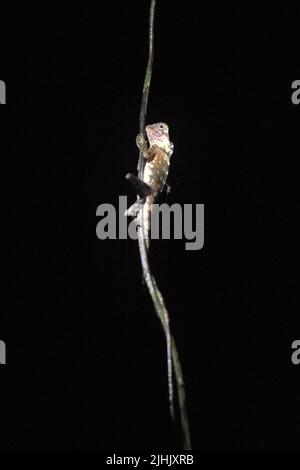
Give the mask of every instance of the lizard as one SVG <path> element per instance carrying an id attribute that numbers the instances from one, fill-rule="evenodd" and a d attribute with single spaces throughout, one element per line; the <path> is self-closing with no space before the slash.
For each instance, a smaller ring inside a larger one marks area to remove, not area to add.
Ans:
<path id="1" fill-rule="evenodd" d="M 124 214 L 130 216 L 137 218 L 139 214 L 141 215 L 142 225 L 144 232 L 143 234 L 149 249 L 149 236 L 151 221 L 152 208 L 154 203 L 163 189 L 165 185 L 169 170 L 170 158 L 173 153 L 174 147 L 173 143 L 169 140 L 169 128 L 167 124 L 159 121 L 158 123 L 147 125 L 145 129 L 147 138 L 149 143 L 149 148 L 146 140 L 142 134 L 138 134 L 136 138 L 136 143 L 146 162 L 142 181 L 130 173 L 126 176 L 135 186 L 140 197 Z"/>

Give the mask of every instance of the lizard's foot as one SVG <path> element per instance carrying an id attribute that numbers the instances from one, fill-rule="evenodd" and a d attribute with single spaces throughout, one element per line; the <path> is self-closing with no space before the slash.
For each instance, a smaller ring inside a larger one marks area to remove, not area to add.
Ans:
<path id="1" fill-rule="evenodd" d="M 144 138 L 143 134 L 138 134 L 136 137 L 136 144 L 139 149 L 143 148 L 142 147 L 146 142 L 145 138 Z"/>
<path id="2" fill-rule="evenodd" d="M 144 134 L 138 134 L 136 138 L 136 144 L 138 148 L 142 153 L 144 158 L 147 158 L 147 153 L 148 149 L 147 142 L 143 135 Z"/>
<path id="3" fill-rule="evenodd" d="M 145 202 L 145 199 L 140 199 L 137 201 L 132 205 L 125 211 L 124 215 L 127 216 L 131 217 L 136 218 L 139 212 L 142 208 Z"/>

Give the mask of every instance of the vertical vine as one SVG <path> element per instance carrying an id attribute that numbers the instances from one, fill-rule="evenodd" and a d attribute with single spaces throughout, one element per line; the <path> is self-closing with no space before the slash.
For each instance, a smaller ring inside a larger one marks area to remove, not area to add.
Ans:
<path id="1" fill-rule="evenodd" d="M 144 235 L 143 218 L 140 211 L 138 223 L 138 239 L 140 256 L 144 279 L 153 302 L 154 308 L 163 328 L 165 334 L 167 346 L 167 356 L 168 378 L 170 412 L 173 419 L 175 418 L 174 407 L 173 380 L 173 368 L 176 383 L 181 426 L 183 437 L 183 447 L 187 450 L 191 450 L 191 442 L 188 417 L 187 413 L 185 388 L 181 364 L 174 337 L 172 336 L 170 327 L 169 314 L 165 305 L 164 298 L 158 287 L 155 279 L 151 271 L 148 256 L 148 251 Z M 151 0 L 150 8 L 149 21 L 148 59 L 143 87 L 139 123 L 139 132 L 145 136 L 145 125 L 150 87 L 152 75 L 154 56 L 154 24 L 156 4 L 156 0 Z M 143 180 L 145 164 L 142 153 L 140 150 L 138 164 L 138 173 L 139 179 Z"/>

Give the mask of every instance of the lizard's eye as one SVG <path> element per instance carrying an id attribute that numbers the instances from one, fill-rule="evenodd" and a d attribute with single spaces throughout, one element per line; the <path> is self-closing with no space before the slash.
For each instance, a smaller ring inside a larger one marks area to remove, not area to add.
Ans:
<path id="1" fill-rule="evenodd" d="M 164 129 L 164 125 L 162 124 L 158 127 L 160 127 L 160 129 Z"/>

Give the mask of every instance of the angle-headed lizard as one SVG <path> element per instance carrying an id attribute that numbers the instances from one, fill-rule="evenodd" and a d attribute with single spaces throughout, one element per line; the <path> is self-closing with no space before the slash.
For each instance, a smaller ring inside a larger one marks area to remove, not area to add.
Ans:
<path id="1" fill-rule="evenodd" d="M 168 174 L 170 162 L 170 158 L 174 149 L 174 145 L 169 139 L 169 129 L 167 123 L 159 122 L 151 125 L 147 125 L 145 129 L 149 144 L 149 148 L 142 134 L 139 134 L 136 139 L 137 145 L 146 161 L 143 178 L 143 182 L 132 175 L 128 175 L 128 179 L 131 179 L 138 189 L 138 194 L 142 197 L 126 211 L 126 215 L 136 217 L 141 210 L 144 234 L 148 247 L 149 245 L 149 234 L 151 221 L 152 207 L 158 196 L 162 191 L 165 185 Z"/>

